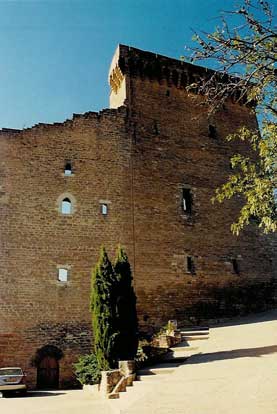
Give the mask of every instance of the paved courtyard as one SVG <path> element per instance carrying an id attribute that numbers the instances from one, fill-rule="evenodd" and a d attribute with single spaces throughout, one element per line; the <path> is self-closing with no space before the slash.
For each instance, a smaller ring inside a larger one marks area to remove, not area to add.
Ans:
<path id="1" fill-rule="evenodd" d="M 19 414 L 86 414 L 90 413 L 99 414 L 121 413 L 128 414 L 277 414 L 277 311 L 243 319 L 224 326 L 215 327 L 210 330 L 210 337 L 207 341 L 203 341 L 194 355 L 184 364 L 176 368 L 173 372 L 147 379 L 141 389 L 142 382 L 136 382 L 130 393 L 130 398 L 126 398 L 128 393 L 119 401 L 101 401 L 86 395 L 81 390 L 34 393 L 25 398 L 18 398 L 0 399 L 0 413 Z"/>
<path id="2" fill-rule="evenodd" d="M 89 414 L 110 414 L 115 411 L 109 406 L 105 400 L 93 399 L 81 390 L 66 390 L 64 391 L 52 391 L 30 392 L 27 397 L 5 398 L 0 398 L 0 413 L 13 414 Z"/>

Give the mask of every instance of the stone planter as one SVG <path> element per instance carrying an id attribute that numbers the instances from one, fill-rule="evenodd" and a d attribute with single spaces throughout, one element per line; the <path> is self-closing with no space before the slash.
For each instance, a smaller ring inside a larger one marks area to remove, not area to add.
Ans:
<path id="1" fill-rule="evenodd" d="M 99 390 L 99 395 L 103 398 L 119 398 L 119 393 L 126 391 L 126 386 L 132 386 L 133 382 L 136 378 L 135 369 L 135 363 L 132 359 L 132 361 L 119 361 L 119 369 L 104 371 L 101 372 L 101 380 Z"/>
<path id="2" fill-rule="evenodd" d="M 116 386 L 120 381 L 123 376 L 122 375 L 119 369 L 115 370 L 103 371 L 101 373 L 100 392 L 101 396 L 105 398 L 109 398 L 109 397 L 115 388 Z M 117 398 L 119 397 L 114 397 Z"/>
<path id="3" fill-rule="evenodd" d="M 158 346 L 161 348 L 169 348 L 171 346 L 172 342 L 172 341 L 171 337 L 165 334 L 160 335 L 157 339 L 158 339 Z"/>
<path id="4" fill-rule="evenodd" d="M 94 395 L 98 395 L 99 393 L 99 384 L 96 384 L 92 385 L 83 385 L 83 391 L 87 394 Z"/>
<path id="5" fill-rule="evenodd" d="M 128 360 L 122 361 L 124 360 L 120 361 L 119 362 L 119 369 L 121 373 L 125 376 L 136 373 L 135 372 L 135 361 L 133 360 Z"/>

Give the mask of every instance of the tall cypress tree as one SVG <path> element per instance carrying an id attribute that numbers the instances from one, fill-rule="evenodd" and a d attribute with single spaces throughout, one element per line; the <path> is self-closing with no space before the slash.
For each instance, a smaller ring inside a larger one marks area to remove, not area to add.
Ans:
<path id="1" fill-rule="evenodd" d="M 114 266 L 114 270 L 117 281 L 113 294 L 116 312 L 116 325 L 118 333 L 116 340 L 116 352 L 118 360 L 125 360 L 134 359 L 137 351 L 138 341 L 137 330 L 138 332 L 138 326 L 136 308 L 136 296 L 132 284 L 132 276 L 130 264 L 127 255 L 124 251 L 121 246 L 118 246 Z"/>
<path id="2" fill-rule="evenodd" d="M 112 294 L 115 282 L 115 276 L 112 265 L 109 259 L 104 247 L 101 247 L 100 257 L 92 274 L 91 293 L 92 329 L 93 327 L 94 341 L 94 350 L 99 366 L 101 370 L 107 370 L 113 367 L 115 363 L 115 342 L 117 335 L 115 324 L 115 318 Z"/>

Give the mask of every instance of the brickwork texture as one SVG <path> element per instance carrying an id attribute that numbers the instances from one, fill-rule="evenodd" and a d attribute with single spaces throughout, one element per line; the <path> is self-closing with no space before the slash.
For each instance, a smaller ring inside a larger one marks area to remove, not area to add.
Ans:
<path id="1" fill-rule="evenodd" d="M 74 382 L 72 365 L 80 354 L 91 352 L 92 340 L 89 307 L 90 275 L 98 257 L 100 247 L 103 243 L 112 257 L 119 242 L 126 248 L 132 267 L 141 330 L 154 330 L 169 319 L 188 320 L 202 320 L 266 309 L 275 305 L 276 257 L 276 239 L 260 233 L 255 224 L 249 225 L 238 237 L 231 234 L 230 226 L 240 211 L 242 200 L 235 198 L 222 205 L 210 203 L 216 187 L 225 182 L 231 172 L 229 158 L 236 152 L 250 153 L 246 143 L 225 141 L 226 136 L 242 125 L 257 129 L 257 122 L 251 108 L 229 101 L 222 110 L 211 116 L 203 96 L 185 87 L 208 70 L 151 53 L 120 45 L 117 49 L 110 68 L 109 81 L 111 86 L 110 107 L 98 113 L 74 114 L 71 120 L 54 124 L 39 124 L 24 130 L 1 129 L 0 135 L 0 366 L 21 366 L 27 373 L 29 386 L 36 387 L 40 350 L 52 345 L 62 352 L 59 361 L 59 387 L 71 386 Z M 72 202 L 71 214 L 62 214 L 61 203 L 65 198 Z M 68 269 L 68 280 L 63 282 L 58 279 L 58 268 Z M 65 164 L 71 165 L 71 175 L 65 174 Z M 190 197 L 184 210 L 184 191 Z M 101 204 L 107 205 L 107 214 L 102 215 Z"/>

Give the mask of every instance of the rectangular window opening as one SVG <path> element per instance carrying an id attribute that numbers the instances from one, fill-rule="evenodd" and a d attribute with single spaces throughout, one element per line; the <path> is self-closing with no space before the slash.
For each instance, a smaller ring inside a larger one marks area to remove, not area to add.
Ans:
<path id="1" fill-rule="evenodd" d="M 154 131 L 155 135 L 159 135 L 160 134 L 160 130 L 159 125 L 157 121 L 154 121 Z"/>
<path id="2" fill-rule="evenodd" d="M 232 259 L 233 272 L 238 275 L 240 274 L 240 270 L 238 260 L 236 259 Z"/>
<path id="3" fill-rule="evenodd" d="M 68 269 L 63 268 L 59 268 L 58 271 L 58 280 L 61 282 L 67 282 L 68 280 Z"/>
<path id="4" fill-rule="evenodd" d="M 187 256 L 187 272 L 191 274 L 195 274 L 195 265 L 193 257 L 189 256 Z"/>
<path id="5" fill-rule="evenodd" d="M 183 207 L 183 211 L 188 214 L 191 214 L 192 212 L 192 194 L 190 189 L 185 188 L 184 190 L 183 188 L 183 202 L 182 200 Z"/>
<path id="6" fill-rule="evenodd" d="M 209 129 L 208 136 L 211 138 L 217 138 L 217 130 L 215 126 L 210 124 L 209 125 Z"/>
<path id="7" fill-rule="evenodd" d="M 108 213 L 108 205 L 103 203 L 102 205 L 101 203 L 101 214 L 103 215 L 107 215 Z"/>
<path id="8" fill-rule="evenodd" d="M 72 175 L 72 167 L 71 162 L 66 162 L 64 169 L 64 174 L 65 176 L 69 176 Z"/>

